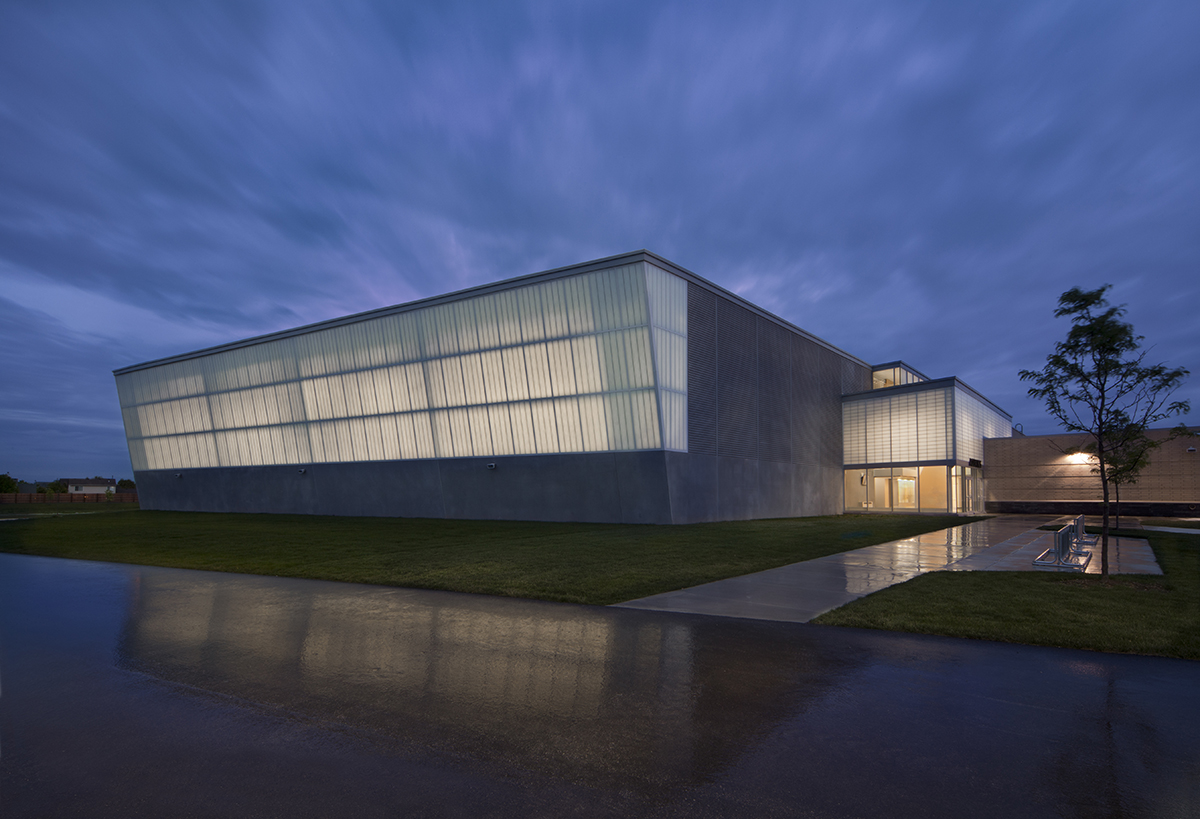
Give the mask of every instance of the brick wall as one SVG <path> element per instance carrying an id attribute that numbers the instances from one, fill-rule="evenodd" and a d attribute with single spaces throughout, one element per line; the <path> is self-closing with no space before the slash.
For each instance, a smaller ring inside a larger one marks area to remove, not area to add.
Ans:
<path id="1" fill-rule="evenodd" d="M 1093 473 L 1094 463 L 1072 463 L 1062 451 L 1086 443 L 1088 436 L 1076 434 L 985 439 L 985 474 L 988 503 L 1100 501 L 1102 494 L 1098 475 Z M 1151 453 L 1149 463 L 1136 484 L 1121 486 L 1121 502 L 1200 504 L 1200 451 L 1187 453 L 1189 446 L 1200 450 L 1200 438 L 1176 438 L 1165 443 Z M 1166 439 L 1168 430 L 1151 431 L 1151 437 Z"/>

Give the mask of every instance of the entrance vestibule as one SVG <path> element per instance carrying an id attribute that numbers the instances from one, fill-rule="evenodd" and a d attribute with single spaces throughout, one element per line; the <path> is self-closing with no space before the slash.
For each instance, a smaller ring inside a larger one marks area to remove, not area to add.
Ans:
<path id="1" fill-rule="evenodd" d="M 943 465 L 848 469 L 844 472 L 845 512 L 909 512 L 972 513 L 983 510 L 982 474 L 980 468 Z"/>

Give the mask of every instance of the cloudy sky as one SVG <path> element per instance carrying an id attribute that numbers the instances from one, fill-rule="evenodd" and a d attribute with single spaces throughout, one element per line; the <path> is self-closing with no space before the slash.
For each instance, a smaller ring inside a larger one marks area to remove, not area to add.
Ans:
<path id="1" fill-rule="evenodd" d="M 1016 376 L 1020 368 L 1038 369 L 1067 325 L 1051 316 L 1060 292 L 1109 283 L 1156 360 L 1197 371 L 1180 395 L 1200 407 L 1200 5 L 1194 2 L 848 2 L 708 4 L 694 2 L 304 3 L 49 3 L 6 0 L 0 13 L 0 468 L 24 479 L 131 474 L 111 369 L 331 317 L 641 248 L 651 249 L 870 362 L 904 359 L 933 377 L 957 375 L 1013 414 L 1029 433 L 1057 429 Z"/>

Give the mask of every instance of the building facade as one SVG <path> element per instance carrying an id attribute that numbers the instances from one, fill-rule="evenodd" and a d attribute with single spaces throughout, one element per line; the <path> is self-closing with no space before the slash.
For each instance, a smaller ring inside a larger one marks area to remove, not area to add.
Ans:
<path id="1" fill-rule="evenodd" d="M 103 494 L 116 491 L 116 479 L 76 478 L 62 478 L 58 481 L 66 486 L 68 494 Z"/>
<path id="2" fill-rule="evenodd" d="M 983 443 L 988 466 L 987 510 L 995 512 L 1067 514 L 1099 514 L 1102 510 L 1102 491 L 1094 458 L 1073 451 L 1087 444 L 1090 438 L 1082 433 L 987 439 Z M 1160 446 L 1150 452 L 1149 462 L 1136 482 L 1119 488 L 1121 514 L 1157 516 L 1200 516 L 1200 455 L 1197 450 L 1200 439 L 1193 437 L 1170 437 L 1171 430 L 1151 430 L 1149 436 L 1160 441 Z M 1115 502 L 1117 490 L 1113 488 L 1111 497 Z M 1192 427 L 1192 433 L 1200 433 L 1200 427 Z"/>
<path id="3" fill-rule="evenodd" d="M 971 511 L 976 490 L 965 487 L 984 434 L 1006 434 L 991 418 L 999 410 L 955 379 L 930 381 L 899 362 L 876 368 L 648 251 L 639 251 L 117 370 L 115 374 L 133 467 L 143 508 L 190 510 L 617 522 L 677 523 L 893 510 Z M 860 476 L 871 497 L 846 492 Z M 942 445 L 934 446 L 932 428 L 944 425 Z M 910 428 L 921 443 L 907 449 Z"/>
<path id="4" fill-rule="evenodd" d="M 974 513 L 984 511 L 983 438 L 1012 435 L 1012 417 L 955 377 L 931 380 L 899 361 L 875 368 L 872 391 L 844 396 L 842 400 L 843 414 L 844 491 L 846 511 Z"/>

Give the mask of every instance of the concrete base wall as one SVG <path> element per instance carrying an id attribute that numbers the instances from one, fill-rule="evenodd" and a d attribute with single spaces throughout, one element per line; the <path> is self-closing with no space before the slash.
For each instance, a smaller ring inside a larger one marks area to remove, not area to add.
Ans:
<path id="1" fill-rule="evenodd" d="M 142 508 L 185 511 L 281 513 L 330 515 L 648 523 L 671 523 L 663 452 L 641 452 L 343 463 L 296 466 L 238 467 L 136 472 Z"/>
<path id="2" fill-rule="evenodd" d="M 1000 514 L 1038 514 L 1099 516 L 1103 514 L 1103 503 L 1091 501 L 1065 502 L 1023 501 L 996 502 L 989 501 L 986 505 L 986 512 Z M 1123 500 L 1119 506 L 1120 516 L 1169 517 L 1200 517 L 1200 502 L 1191 504 L 1184 503 L 1150 502 L 1127 502 Z M 1114 502 L 1110 507 L 1110 516 L 1115 516 L 1118 508 Z"/>
<path id="3" fill-rule="evenodd" d="M 326 464 L 147 471 L 135 473 L 142 509 L 225 512 L 665 524 L 835 514 L 842 512 L 842 469 L 739 458 L 658 451 Z"/>
<path id="4" fill-rule="evenodd" d="M 668 452 L 666 458 L 673 522 L 684 523 L 840 514 L 842 510 L 842 469 L 814 465 L 785 463 L 723 456 Z"/>

